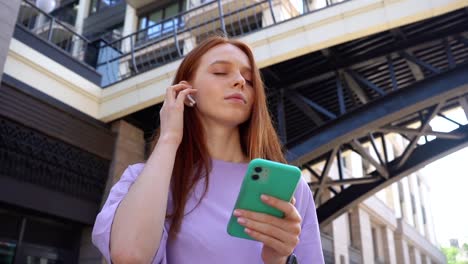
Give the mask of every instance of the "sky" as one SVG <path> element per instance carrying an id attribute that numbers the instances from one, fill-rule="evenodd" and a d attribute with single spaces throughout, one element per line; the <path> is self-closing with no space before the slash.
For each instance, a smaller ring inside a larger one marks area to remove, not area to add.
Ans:
<path id="1" fill-rule="evenodd" d="M 430 198 L 436 236 L 439 245 L 445 246 L 449 246 L 449 239 L 454 238 L 458 239 L 462 243 L 468 243 L 468 147 L 467 147 L 430 164 L 422 169 L 422 174 L 426 177 L 430 187 Z M 435 131 L 439 131 L 446 132 L 457 128 L 457 126 L 437 116 L 430 124 Z M 463 111 L 459 109 L 448 114 L 447 116 L 462 124 L 466 124 L 467 121 Z"/>

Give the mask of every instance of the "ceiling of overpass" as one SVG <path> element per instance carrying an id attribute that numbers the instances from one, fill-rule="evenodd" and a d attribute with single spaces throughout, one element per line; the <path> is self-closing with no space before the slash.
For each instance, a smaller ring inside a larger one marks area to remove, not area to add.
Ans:
<path id="1" fill-rule="evenodd" d="M 318 131 L 320 127 L 329 124 L 343 116 L 349 115 L 371 102 L 405 88 L 425 78 L 442 72 L 468 60 L 468 9 L 465 8 L 434 18 L 404 26 L 331 47 L 264 68 L 262 72 L 267 89 L 269 107 L 280 135 L 289 149 L 299 144 Z M 151 136 L 154 130 L 159 124 L 158 117 L 160 104 L 129 115 L 125 119 L 143 129 L 147 137 Z"/>

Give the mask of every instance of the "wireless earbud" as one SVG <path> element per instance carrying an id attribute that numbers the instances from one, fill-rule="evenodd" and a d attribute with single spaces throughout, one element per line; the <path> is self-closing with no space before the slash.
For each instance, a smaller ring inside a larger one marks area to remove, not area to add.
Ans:
<path id="1" fill-rule="evenodd" d="M 196 102 L 193 97 L 189 94 L 188 93 L 187 98 L 190 102 L 189 105 L 190 106 L 192 107 L 195 106 Z"/>

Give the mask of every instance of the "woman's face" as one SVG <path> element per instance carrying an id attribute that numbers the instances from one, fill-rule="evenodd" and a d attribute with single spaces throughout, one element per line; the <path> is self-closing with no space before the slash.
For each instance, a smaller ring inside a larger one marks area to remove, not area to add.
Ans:
<path id="1" fill-rule="evenodd" d="M 190 83 L 197 91 L 194 97 L 196 102 L 196 106 L 200 112 L 202 120 L 209 121 L 214 121 L 223 125 L 235 127 L 249 119 L 251 113 L 255 95 L 252 83 L 251 65 L 247 56 L 242 50 L 231 44 L 222 44 L 212 48 L 206 53 L 201 58 L 193 80 Z"/>

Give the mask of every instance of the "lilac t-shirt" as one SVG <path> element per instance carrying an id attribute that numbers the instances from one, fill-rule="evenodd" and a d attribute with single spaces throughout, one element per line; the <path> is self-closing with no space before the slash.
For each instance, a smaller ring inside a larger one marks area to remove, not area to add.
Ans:
<path id="1" fill-rule="evenodd" d="M 169 239 L 168 234 L 170 222 L 166 220 L 159 248 L 157 249 L 152 264 L 221 263 L 225 264 L 252 263 L 263 263 L 261 257 L 262 244 L 259 242 L 233 237 L 227 233 L 227 225 L 233 209 L 248 164 L 226 162 L 219 160 L 213 160 L 212 168 L 209 185 L 206 195 L 198 207 L 194 208 L 203 192 L 205 183 L 201 180 L 196 186 L 186 205 L 185 212 L 191 212 L 183 218 L 180 232 L 175 240 Z M 301 264 L 307 264 L 324 263 L 315 206 L 310 190 L 306 182 L 302 179 L 295 193 L 296 207 L 302 218 L 302 230 L 299 243 L 294 252 Z M 110 263 L 110 251 L 109 247 L 111 227 L 117 207 L 127 193 L 131 186 L 143 169 L 144 164 L 136 164 L 128 167 L 123 174 L 121 178 L 112 188 L 105 204 L 97 217 L 92 234 L 92 240 L 104 256 L 108 263 Z M 169 198 L 168 209 L 171 210 L 171 202 Z"/>

